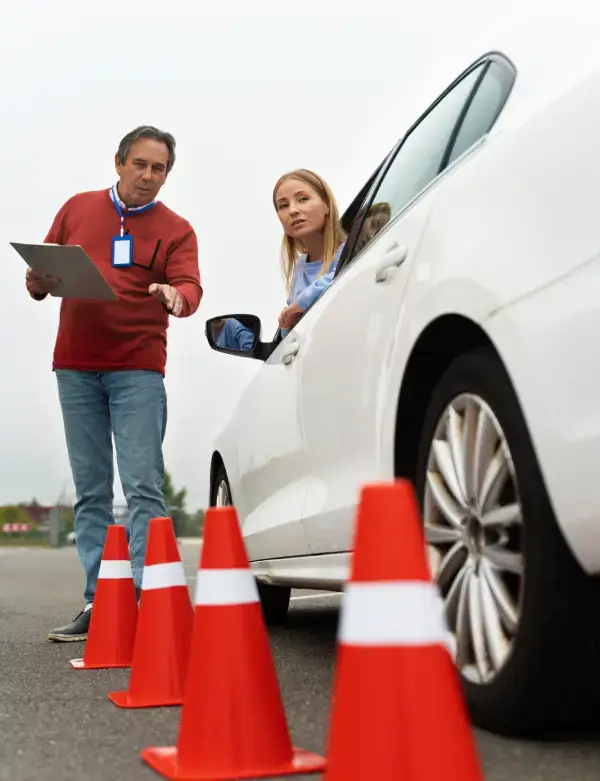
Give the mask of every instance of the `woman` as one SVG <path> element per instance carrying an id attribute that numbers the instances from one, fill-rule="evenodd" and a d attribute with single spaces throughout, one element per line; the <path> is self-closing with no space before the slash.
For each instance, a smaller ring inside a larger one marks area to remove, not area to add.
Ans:
<path id="1" fill-rule="evenodd" d="M 298 169 L 280 177 L 273 190 L 273 202 L 284 231 L 282 254 L 283 269 L 288 295 L 286 308 L 280 313 L 279 324 L 283 337 L 299 321 L 305 310 L 331 285 L 346 236 L 340 224 L 338 208 L 334 197 L 327 183 L 314 172 L 304 169 Z"/>

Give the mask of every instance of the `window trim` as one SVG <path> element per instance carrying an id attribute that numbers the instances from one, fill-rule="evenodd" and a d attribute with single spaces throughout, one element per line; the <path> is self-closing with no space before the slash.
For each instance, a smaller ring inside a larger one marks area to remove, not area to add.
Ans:
<path id="1" fill-rule="evenodd" d="M 446 151 L 442 170 L 452 166 L 487 136 L 493 129 L 505 108 L 515 83 L 516 77 L 516 70 L 510 61 L 494 56 L 490 56 L 489 60 L 475 89 L 465 105 L 464 111 L 458 121 Z M 476 99 L 480 91 L 482 84 L 492 69 L 493 65 L 497 65 L 500 71 L 499 75 L 502 81 L 502 87 L 504 91 L 504 99 L 485 134 L 479 137 L 472 145 L 450 162 L 456 142 L 462 130 L 472 104 Z"/>
<path id="2" fill-rule="evenodd" d="M 448 162 L 458 136 L 473 102 L 491 66 L 491 61 L 488 61 L 482 68 L 480 74 L 467 98 L 452 130 L 436 176 L 438 175 L 448 167 Z"/>

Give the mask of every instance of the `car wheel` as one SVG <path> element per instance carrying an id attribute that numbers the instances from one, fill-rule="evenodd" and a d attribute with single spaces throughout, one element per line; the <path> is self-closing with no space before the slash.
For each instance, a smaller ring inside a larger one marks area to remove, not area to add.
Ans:
<path id="1" fill-rule="evenodd" d="M 223 467 L 219 467 L 216 475 L 214 496 L 213 503 L 215 507 L 221 507 L 232 506 L 233 504 L 231 497 L 231 493 L 227 477 Z"/>
<path id="2" fill-rule="evenodd" d="M 267 625 L 279 625 L 285 623 L 287 616 L 291 594 L 291 587 L 273 586 L 257 580 L 257 587 L 265 621 Z M 213 505 L 217 507 L 234 506 L 230 487 L 224 466 L 220 465 L 217 470 L 215 476 L 213 494 Z"/>
<path id="3" fill-rule="evenodd" d="M 491 349 L 481 348 L 460 356 L 452 363 L 434 389 L 424 421 L 418 457 L 416 487 L 421 506 L 431 571 L 444 599 L 448 624 L 455 641 L 455 658 L 473 721 L 477 726 L 508 735 L 534 734 L 581 724 L 592 718 L 598 692 L 597 657 L 598 629 L 594 618 L 600 594 L 598 581 L 585 575 L 571 553 L 556 522 L 519 404 L 507 373 Z"/>

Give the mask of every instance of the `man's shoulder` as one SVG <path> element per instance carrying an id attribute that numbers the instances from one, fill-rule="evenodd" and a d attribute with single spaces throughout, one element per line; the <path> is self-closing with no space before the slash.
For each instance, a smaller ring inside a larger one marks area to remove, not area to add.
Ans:
<path id="1" fill-rule="evenodd" d="M 80 192 L 73 195 L 64 203 L 63 208 L 67 208 L 93 206 L 101 202 L 108 197 L 108 187 L 100 190 L 92 190 Z"/>
<path id="2" fill-rule="evenodd" d="M 156 209 L 160 209 L 161 218 L 167 221 L 175 227 L 183 232 L 195 232 L 193 227 L 189 221 L 168 207 L 162 201 L 158 201 Z"/>

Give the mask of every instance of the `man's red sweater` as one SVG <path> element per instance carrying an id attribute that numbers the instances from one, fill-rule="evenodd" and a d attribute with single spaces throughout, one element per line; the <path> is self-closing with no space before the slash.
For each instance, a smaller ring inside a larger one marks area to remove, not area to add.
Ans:
<path id="1" fill-rule="evenodd" d="M 112 238 L 120 234 L 120 219 L 110 195 L 110 189 L 77 194 L 69 199 L 58 213 L 46 238 L 45 243 L 81 245 L 119 297 L 118 301 L 99 301 L 75 299 L 62 299 L 59 326 L 54 352 L 53 369 L 73 369 L 85 371 L 155 370 L 165 374 L 169 313 L 160 301 L 147 292 L 152 283 L 168 284 L 176 288 L 183 301 L 182 317 L 190 316 L 197 310 L 202 296 L 198 260 L 197 238 L 190 224 L 160 202 L 146 211 L 125 213 L 125 231 L 133 237 L 133 266 L 113 268 L 111 262 Z"/>

